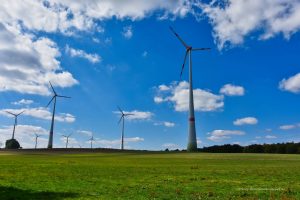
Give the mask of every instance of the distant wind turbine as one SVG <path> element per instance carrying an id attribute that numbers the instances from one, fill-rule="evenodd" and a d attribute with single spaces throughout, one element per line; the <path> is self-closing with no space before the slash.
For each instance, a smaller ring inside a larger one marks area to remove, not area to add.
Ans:
<path id="1" fill-rule="evenodd" d="M 25 112 L 26 111 L 23 111 L 17 114 L 7 111 L 6 110 L 7 113 L 13 116 L 14 116 L 15 120 L 14 121 L 14 126 L 12 135 L 12 139 L 14 139 L 15 131 L 17 124 L 17 120 L 18 116 Z"/>
<path id="2" fill-rule="evenodd" d="M 37 145 L 38 139 L 41 135 L 39 135 L 35 133 L 34 132 L 35 136 L 35 149 L 37 149 Z"/>
<path id="3" fill-rule="evenodd" d="M 92 136 L 88 141 L 92 142 L 91 143 L 90 146 L 91 144 L 91 150 L 93 147 L 93 141 L 95 141 L 94 136 L 93 138 L 93 134 Z"/>
<path id="4" fill-rule="evenodd" d="M 197 149 L 196 131 L 195 126 L 194 106 L 193 92 L 192 73 L 192 51 L 199 51 L 206 50 L 210 50 L 210 48 L 193 48 L 192 46 L 188 46 L 183 40 L 174 30 L 171 26 L 170 29 L 178 39 L 183 45 L 184 46 L 186 50 L 184 58 L 184 62 L 183 62 L 180 74 L 180 80 L 181 78 L 186 61 L 188 54 L 189 56 L 189 130 L 188 141 L 187 150 L 190 151 L 196 151 Z"/>
<path id="5" fill-rule="evenodd" d="M 57 94 L 52 85 L 50 81 L 49 82 L 53 92 L 53 96 L 51 100 L 49 102 L 46 107 L 48 107 L 53 100 L 54 100 L 53 109 L 52 118 L 50 131 L 49 135 L 48 148 L 51 149 L 52 149 L 53 145 L 53 138 L 54 122 L 55 115 L 56 103 L 56 99 L 57 97 L 68 98 L 72 98 L 70 97 L 59 95 Z"/>
<path id="6" fill-rule="evenodd" d="M 120 112 L 121 116 L 119 121 L 118 123 L 119 125 L 122 120 L 122 127 L 121 142 L 121 150 L 124 150 L 124 129 L 125 117 L 127 116 L 134 115 L 129 113 L 124 113 L 120 107 L 118 105 L 118 108 Z"/>
<path id="7" fill-rule="evenodd" d="M 68 135 L 62 135 L 65 139 L 66 137 L 66 150 L 68 148 L 69 138 L 72 134 L 72 133 Z"/>

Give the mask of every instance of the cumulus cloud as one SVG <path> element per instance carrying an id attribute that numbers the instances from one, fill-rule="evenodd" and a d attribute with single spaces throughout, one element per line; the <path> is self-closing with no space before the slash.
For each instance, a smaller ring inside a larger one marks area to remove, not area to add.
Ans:
<path id="1" fill-rule="evenodd" d="M 32 108 L 14 109 L 4 109 L 0 110 L 0 115 L 5 115 L 3 116 L 12 117 L 5 111 L 8 111 L 14 113 L 19 113 L 23 111 L 24 111 L 23 116 L 28 116 L 40 119 L 49 120 L 53 119 L 52 118 L 52 114 L 48 109 L 43 107 L 38 107 L 40 108 Z M 74 122 L 76 118 L 72 115 L 68 113 L 59 113 L 55 115 L 55 120 L 61 122 L 73 123 Z"/>
<path id="2" fill-rule="evenodd" d="M 85 135 L 90 137 L 94 134 L 93 133 L 92 131 L 82 130 L 77 130 L 77 133 Z"/>
<path id="3" fill-rule="evenodd" d="M 258 120 L 254 117 L 244 117 L 246 118 L 241 118 L 234 121 L 233 124 L 237 126 L 246 125 L 254 125 L 258 123 Z"/>
<path id="4" fill-rule="evenodd" d="M 226 139 L 230 139 L 232 137 L 230 136 L 237 135 L 245 135 L 245 132 L 238 130 L 215 130 L 213 131 L 208 133 L 209 137 L 206 138 L 215 142 L 219 142 L 222 141 Z"/>
<path id="5" fill-rule="evenodd" d="M 123 28 L 123 30 L 122 34 L 124 38 L 128 39 L 132 38 L 133 34 L 133 31 L 132 26 L 127 26 Z"/>
<path id="6" fill-rule="evenodd" d="M 244 88 L 242 86 L 238 86 L 230 84 L 228 84 L 224 85 L 220 90 L 220 93 L 228 96 L 243 96 L 244 94 Z"/>
<path id="7" fill-rule="evenodd" d="M 179 83 L 175 83 L 169 86 L 161 85 L 158 88 L 158 93 L 154 100 L 157 103 L 166 102 L 170 102 L 174 104 L 174 108 L 175 110 L 181 112 L 190 110 L 189 109 L 189 86 L 188 82 L 184 81 L 183 81 Z M 215 111 L 220 109 L 223 108 L 224 104 L 223 99 L 224 99 L 223 95 L 217 95 L 205 90 L 199 89 L 194 89 L 194 107 L 196 111 Z M 166 92 L 164 93 L 160 92 L 162 91 Z"/>
<path id="8" fill-rule="evenodd" d="M 29 105 L 35 102 L 33 100 L 21 99 L 21 100 L 14 102 L 13 102 L 10 104 L 17 105 Z"/>
<path id="9" fill-rule="evenodd" d="M 283 34 L 285 38 L 289 38 L 294 33 L 300 30 L 300 2 L 295 0 L 282 0 L 278 1 L 270 0 L 243 0 L 239 1 L 235 0 L 218 1 L 214 0 L 209 3 L 203 3 L 198 0 L 196 4 L 209 19 L 213 27 L 213 35 L 220 49 L 224 47 L 228 43 L 234 45 L 242 44 L 245 37 L 252 33 L 258 33 L 260 39 L 267 39 L 279 34 Z"/>
<path id="10" fill-rule="evenodd" d="M 170 128 L 170 127 L 174 127 L 176 124 L 172 122 L 165 121 L 163 122 L 157 122 L 153 124 L 156 126 L 164 126 Z"/>
<path id="11" fill-rule="evenodd" d="M 288 130 L 296 128 L 296 125 L 283 125 L 279 127 L 279 129 L 284 130 Z"/>
<path id="12" fill-rule="evenodd" d="M 25 125 L 19 124 L 16 128 L 15 137 L 19 142 L 22 148 L 34 148 L 35 141 L 35 137 L 34 133 L 36 133 L 42 136 L 38 140 L 38 147 L 41 148 L 41 147 L 46 148 L 47 143 L 48 141 L 47 139 L 48 131 L 43 128 L 39 126 Z M 4 126 L 0 128 L 0 141 L 4 143 L 5 143 L 6 140 L 11 139 L 12 136 L 13 126 Z"/>
<path id="13" fill-rule="evenodd" d="M 37 38 L 29 34 L 23 33 L 18 29 L 12 26 L 0 23 L 0 91 L 15 91 L 21 93 L 44 95 L 49 95 L 50 91 L 48 85 L 50 80 L 54 86 L 63 87 L 69 87 L 78 83 L 69 72 L 65 71 L 61 68 L 60 63 L 57 59 L 60 55 L 58 48 L 54 42 L 47 38 Z"/>
<path id="14" fill-rule="evenodd" d="M 123 111 L 125 115 L 126 114 L 131 114 L 127 116 L 126 115 L 126 119 L 131 120 L 147 120 L 151 119 L 151 118 L 154 114 L 152 112 L 146 111 L 142 111 L 135 110 L 131 111 Z M 115 111 L 112 113 L 119 114 L 120 116 L 120 112 L 119 111 Z"/>
<path id="15" fill-rule="evenodd" d="M 299 73 L 295 75 L 288 78 L 289 79 L 284 79 L 280 81 L 279 86 L 280 89 L 286 91 L 288 91 L 294 93 L 300 93 L 300 73 Z"/>
<path id="16" fill-rule="evenodd" d="M 70 47 L 67 45 L 65 49 L 66 49 L 66 53 L 67 53 L 72 57 L 78 57 L 86 59 L 90 62 L 93 63 L 97 63 L 101 62 L 101 57 L 97 54 L 91 54 L 87 53 L 84 51 L 79 49 L 75 49 Z"/>
<path id="17" fill-rule="evenodd" d="M 100 147 L 105 148 L 119 148 L 121 143 L 120 139 L 114 140 L 97 139 L 95 142 L 96 145 L 100 145 Z M 134 143 L 143 142 L 144 140 L 144 138 L 138 137 L 132 137 L 130 138 L 124 138 L 124 142 L 125 144 Z"/>
<path id="18" fill-rule="evenodd" d="M 267 139 L 276 139 L 277 137 L 273 135 L 268 135 L 264 137 Z"/>

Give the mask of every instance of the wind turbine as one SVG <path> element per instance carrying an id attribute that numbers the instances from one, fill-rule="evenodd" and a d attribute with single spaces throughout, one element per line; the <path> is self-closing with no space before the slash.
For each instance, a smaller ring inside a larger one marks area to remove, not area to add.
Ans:
<path id="1" fill-rule="evenodd" d="M 95 141 L 94 136 L 93 138 L 93 134 L 92 136 L 88 141 L 92 142 L 91 143 L 91 150 L 93 147 L 93 141 Z"/>
<path id="2" fill-rule="evenodd" d="M 121 114 L 121 115 L 120 119 L 118 123 L 119 125 L 122 120 L 122 127 L 121 142 L 121 150 L 124 150 L 124 129 L 125 117 L 130 115 L 134 115 L 129 113 L 124 113 L 120 107 L 118 105 L 118 108 Z"/>
<path id="3" fill-rule="evenodd" d="M 6 112 L 11 115 L 14 116 L 15 120 L 14 121 L 14 126 L 12 135 L 12 139 L 14 139 L 15 131 L 17 124 L 17 120 L 18 116 L 25 112 L 24 109 L 23 111 L 17 114 L 7 111 Z"/>
<path id="4" fill-rule="evenodd" d="M 53 100 L 54 100 L 53 109 L 52 118 L 50 131 L 49 135 L 48 148 L 51 149 L 52 149 L 53 145 L 53 138 L 54 122 L 55 115 L 56 103 L 56 99 L 57 97 L 68 98 L 72 98 L 70 97 L 59 95 L 57 94 L 52 85 L 50 81 L 49 82 L 53 92 L 53 96 L 51 100 L 49 102 L 46 107 L 48 107 Z"/>
<path id="5" fill-rule="evenodd" d="M 37 149 L 37 144 L 38 138 L 42 135 L 39 135 L 35 133 L 34 132 L 35 136 L 35 149 Z"/>
<path id="6" fill-rule="evenodd" d="M 170 27 L 170 29 L 182 44 L 184 46 L 186 50 L 184 58 L 184 62 L 183 62 L 180 74 L 180 78 L 181 78 L 186 61 L 188 54 L 189 56 L 189 130 L 188 141 L 187 150 L 190 151 L 196 151 L 197 149 L 196 131 L 195 126 L 194 106 L 193 92 L 192 73 L 192 51 L 199 51 L 206 50 L 210 50 L 210 48 L 193 48 L 192 46 L 188 46 L 180 36 L 176 33 L 172 27 Z"/>
<path id="7" fill-rule="evenodd" d="M 68 135 L 62 135 L 65 139 L 66 137 L 66 150 L 68 148 L 69 138 L 72 134 L 72 133 Z"/>

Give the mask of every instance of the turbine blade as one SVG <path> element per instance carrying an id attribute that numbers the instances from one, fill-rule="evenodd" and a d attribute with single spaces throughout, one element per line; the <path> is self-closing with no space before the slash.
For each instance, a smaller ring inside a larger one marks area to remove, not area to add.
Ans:
<path id="1" fill-rule="evenodd" d="M 119 125 L 121 121 L 124 116 L 125 115 L 122 115 L 119 120 L 118 123 Z"/>
<path id="2" fill-rule="evenodd" d="M 15 114 L 11 112 L 7 111 L 4 112 L 8 112 L 6 113 L 10 114 L 15 116 Z"/>
<path id="3" fill-rule="evenodd" d="M 117 107 L 122 114 L 123 115 L 124 114 L 122 110 L 118 105 Z"/>
<path id="4" fill-rule="evenodd" d="M 17 114 L 17 116 L 18 116 L 25 112 L 25 110 L 23 110 L 23 111 Z"/>
<path id="5" fill-rule="evenodd" d="M 56 93 L 50 81 L 49 82 L 49 83 L 51 87 L 54 94 L 56 95 Z"/>
<path id="6" fill-rule="evenodd" d="M 174 29 L 170 26 L 169 29 L 170 27 L 170 29 L 173 33 L 185 47 L 187 50 L 189 47 L 180 36 L 176 33 Z"/>
<path id="7" fill-rule="evenodd" d="M 58 97 L 67 98 L 71 98 L 71 97 L 59 95 L 56 96 Z"/>
<path id="8" fill-rule="evenodd" d="M 47 107 L 48 107 L 55 97 L 54 95 L 52 98 L 46 106 Z"/>
<path id="9" fill-rule="evenodd" d="M 185 65 L 188 53 L 189 53 L 188 49 L 185 54 L 184 61 L 182 65 L 182 66 L 180 74 L 180 80 L 182 76 L 182 75 Z"/>
<path id="10" fill-rule="evenodd" d="M 192 50 L 194 51 L 205 50 L 211 50 L 211 48 L 193 48 Z"/>

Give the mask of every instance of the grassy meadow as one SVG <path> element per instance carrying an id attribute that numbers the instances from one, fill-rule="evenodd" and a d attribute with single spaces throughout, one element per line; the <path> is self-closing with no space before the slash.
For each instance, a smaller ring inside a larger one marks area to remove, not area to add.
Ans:
<path id="1" fill-rule="evenodd" d="M 263 199 L 300 199 L 300 155 L 256 154 L 222 154 L 171 152 L 93 152 L 79 153 L 57 152 L 20 152 L 0 151 L 0 199 L 33 199 L 56 199 L 133 199 Z"/>

